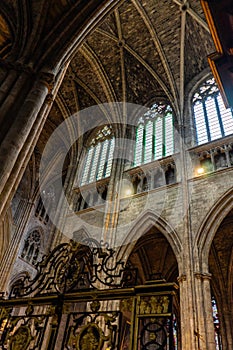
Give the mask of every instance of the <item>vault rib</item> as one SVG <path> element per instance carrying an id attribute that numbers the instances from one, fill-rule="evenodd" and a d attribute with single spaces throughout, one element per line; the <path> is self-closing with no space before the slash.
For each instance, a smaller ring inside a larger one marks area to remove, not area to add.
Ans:
<path id="1" fill-rule="evenodd" d="M 186 24 L 186 11 L 182 11 L 181 16 L 181 27 L 180 46 L 180 105 L 181 119 L 183 118 L 184 102 L 184 75 L 185 53 L 185 44 Z"/>
<path id="2" fill-rule="evenodd" d="M 171 102 L 172 104 L 174 100 L 174 99 L 169 90 L 165 84 L 151 66 L 137 53 L 126 43 L 124 43 L 124 48 L 143 65 L 146 69 L 159 84 L 166 94 Z M 111 34 L 101 29 L 97 29 L 96 31 L 101 34 L 106 36 L 116 42 L 118 41 L 118 38 Z"/>
<path id="3" fill-rule="evenodd" d="M 116 94 L 109 78 L 104 67 L 103 66 L 100 60 L 92 48 L 86 43 L 80 48 L 81 55 L 82 54 L 86 59 L 86 60 L 90 62 L 96 72 L 97 76 L 98 76 L 101 83 L 102 83 L 103 89 L 107 98 L 108 102 L 116 102 L 117 100 Z"/>
<path id="4" fill-rule="evenodd" d="M 155 47 L 157 50 L 164 68 L 167 75 L 168 79 L 171 89 L 175 103 L 175 105 L 178 97 L 178 94 L 176 86 L 174 77 L 169 66 L 167 59 L 161 44 L 155 29 L 150 20 L 146 12 L 138 1 L 139 0 L 132 0 L 132 2 L 140 15 L 142 18 L 147 28 L 150 33 L 154 43 Z M 176 104 L 177 110 L 179 110 L 178 104 L 177 106 Z"/>
<path id="5" fill-rule="evenodd" d="M 209 28 L 207 24 L 193 9 L 189 7 L 187 7 L 187 11 L 190 16 L 194 19 L 209 33 L 210 33 L 210 32 Z M 184 3 L 180 0 L 173 0 L 174 3 L 180 6 L 184 5 Z"/>
<path id="6" fill-rule="evenodd" d="M 125 102 L 126 102 L 126 78 L 125 67 L 124 54 L 124 50 L 123 45 L 119 45 L 120 54 L 121 72 L 122 91 L 122 101 Z M 119 43 L 122 42 L 123 38 L 122 31 L 122 27 L 119 12 L 117 8 L 115 11 L 115 15 L 117 27 Z M 123 107 L 125 110 L 125 105 L 124 103 Z M 124 110 L 124 116 L 126 111 Z"/>

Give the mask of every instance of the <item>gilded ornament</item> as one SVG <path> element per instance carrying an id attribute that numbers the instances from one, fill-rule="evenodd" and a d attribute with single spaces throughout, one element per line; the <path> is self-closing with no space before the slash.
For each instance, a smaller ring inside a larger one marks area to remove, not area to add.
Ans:
<path id="1" fill-rule="evenodd" d="M 100 350 L 102 349 L 103 341 L 103 337 L 102 330 L 95 324 L 88 324 L 88 325 L 83 327 L 83 328 L 79 334 L 76 345 L 76 349 L 79 350 Z"/>
<path id="2" fill-rule="evenodd" d="M 33 339 L 30 328 L 27 326 L 20 326 L 11 337 L 10 340 L 10 350 L 26 350 L 30 344 L 31 340 Z"/>

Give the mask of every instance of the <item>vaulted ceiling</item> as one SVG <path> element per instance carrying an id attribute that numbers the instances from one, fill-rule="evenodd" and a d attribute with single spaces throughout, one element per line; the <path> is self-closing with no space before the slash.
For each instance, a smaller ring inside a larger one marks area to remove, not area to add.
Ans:
<path id="1" fill-rule="evenodd" d="M 205 18 L 200 1 L 192 0 L 187 1 L 175 0 L 125 0 L 112 10 L 96 28 L 90 33 L 74 55 L 68 68 L 38 145 L 41 151 L 49 136 L 51 130 L 64 120 L 78 111 L 94 105 L 110 102 L 124 101 L 142 105 L 147 105 L 159 99 L 169 101 L 173 108 L 180 123 L 186 123 L 183 119 L 184 104 L 190 92 L 197 80 L 210 72 L 207 58 L 215 49 Z"/>
<path id="2" fill-rule="evenodd" d="M 198 79 L 210 72 L 207 58 L 215 49 L 205 18 L 200 1 L 192 0 L 126 0 L 122 1 L 92 0 L 90 7 L 98 9 L 109 2 L 113 6 L 99 23 L 86 37 L 73 55 L 65 76 L 51 110 L 37 146 L 37 153 L 41 154 L 43 148 L 52 132 L 62 121 L 78 111 L 90 106 L 107 102 L 129 102 L 143 105 L 147 105 L 156 100 L 168 100 L 172 106 L 180 123 L 184 123 L 184 107 L 189 93 Z M 86 0 L 58 0 L 49 2 L 42 0 L 29 2 L 25 1 L 7 0 L 2 7 L 3 14 L 0 18 L 0 49 L 6 58 L 15 56 L 29 65 L 31 59 L 38 63 L 38 68 L 45 62 L 52 67 L 52 60 L 57 60 L 57 50 L 53 49 L 59 43 L 65 53 L 69 41 L 74 40 L 76 24 L 75 18 L 82 24 L 82 11 L 87 15 L 85 6 Z M 72 12 L 78 15 L 72 17 Z"/>
<path id="3" fill-rule="evenodd" d="M 182 114 L 185 98 L 197 77 L 207 72 L 208 66 L 207 56 L 215 50 L 203 13 L 200 1 L 192 0 L 183 2 L 179 0 L 131 0 L 122 2 L 86 39 L 73 58 L 59 93 L 58 99 L 62 100 L 68 114 L 73 114 L 79 109 L 85 108 L 91 105 L 107 102 L 122 101 L 131 102 L 143 105 L 150 103 L 157 97 L 169 100 L 178 115 Z"/>

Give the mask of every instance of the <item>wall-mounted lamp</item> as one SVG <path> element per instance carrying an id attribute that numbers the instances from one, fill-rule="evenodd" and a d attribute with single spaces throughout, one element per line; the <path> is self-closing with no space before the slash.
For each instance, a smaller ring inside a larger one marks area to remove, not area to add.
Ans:
<path id="1" fill-rule="evenodd" d="M 133 193 L 132 188 L 126 188 L 125 191 L 125 196 L 127 197 L 132 195 Z"/>
<path id="2" fill-rule="evenodd" d="M 203 167 L 199 167 L 198 169 L 197 167 L 197 174 L 200 175 L 201 175 L 205 173 L 205 171 Z"/>

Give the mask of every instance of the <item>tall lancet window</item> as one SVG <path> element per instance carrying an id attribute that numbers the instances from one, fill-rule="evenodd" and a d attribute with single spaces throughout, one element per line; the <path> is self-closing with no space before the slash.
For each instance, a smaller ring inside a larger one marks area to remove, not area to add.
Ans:
<path id="1" fill-rule="evenodd" d="M 192 105 L 196 130 L 196 134 L 197 144 L 203 144 L 223 137 L 229 135 L 233 133 L 233 114 L 231 109 L 226 109 L 217 86 L 213 77 L 201 84 L 193 96 Z"/>
<path id="2" fill-rule="evenodd" d="M 115 145 L 115 140 L 113 136 L 112 129 L 110 126 L 105 126 L 100 130 L 99 130 L 93 139 L 89 143 L 84 162 L 84 164 L 81 176 L 81 186 L 86 184 L 91 183 L 110 176 L 113 158 L 113 154 Z"/>
<path id="3" fill-rule="evenodd" d="M 149 111 L 144 114 L 139 120 L 138 125 L 136 129 L 136 140 L 134 156 L 134 166 L 135 166 L 168 156 L 174 153 L 174 136 L 173 115 L 172 108 L 167 104 L 153 104 Z"/>

